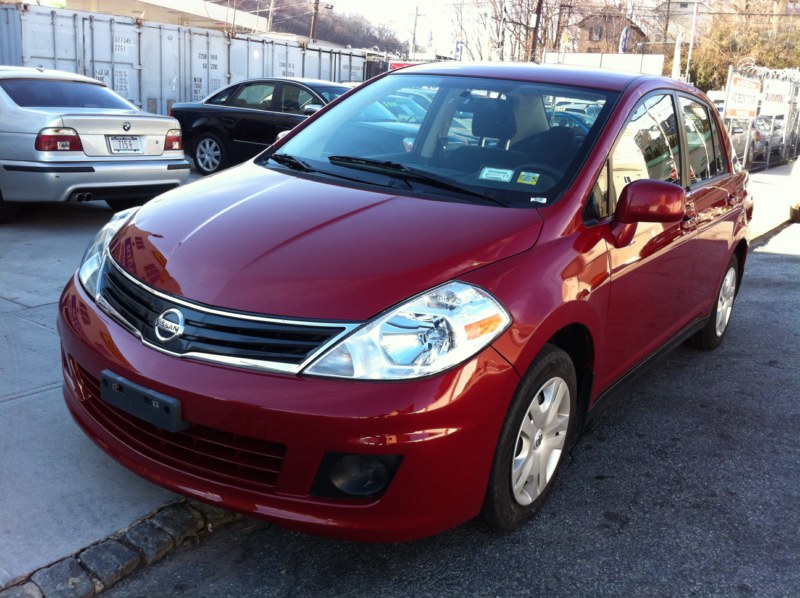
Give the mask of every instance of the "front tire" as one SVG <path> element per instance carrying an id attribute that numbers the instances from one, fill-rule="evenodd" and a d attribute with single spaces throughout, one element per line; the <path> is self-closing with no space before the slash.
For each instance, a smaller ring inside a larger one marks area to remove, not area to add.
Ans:
<path id="1" fill-rule="evenodd" d="M 521 381 L 513 399 L 501 431 L 481 515 L 494 531 L 509 532 L 519 528 L 540 509 L 560 469 L 575 434 L 575 423 L 577 419 L 577 378 L 573 362 L 566 352 L 552 345 L 546 345 Z"/>
<path id="2" fill-rule="evenodd" d="M 202 133 L 195 143 L 193 157 L 196 169 L 203 175 L 207 175 L 215 173 L 227 167 L 228 163 L 228 156 L 224 145 L 220 137 L 212 133 Z"/>
<path id="3" fill-rule="evenodd" d="M 704 328 L 697 332 L 686 341 L 688 345 L 697 349 L 709 351 L 715 349 L 720 346 L 729 325 L 735 298 L 738 290 L 739 275 L 737 255 L 732 255 L 724 275 L 717 295 L 716 306 Z"/>

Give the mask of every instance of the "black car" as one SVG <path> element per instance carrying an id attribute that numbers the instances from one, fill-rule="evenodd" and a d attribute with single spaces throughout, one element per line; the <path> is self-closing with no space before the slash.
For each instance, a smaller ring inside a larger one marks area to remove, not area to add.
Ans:
<path id="1" fill-rule="evenodd" d="M 228 166 L 249 159 L 273 143 L 279 133 L 289 130 L 326 104 L 347 92 L 350 88 L 333 82 L 309 79 L 274 78 L 241 81 L 216 92 L 201 102 L 173 104 L 170 114 L 181 123 L 186 152 L 190 154 L 198 171 L 203 174 L 211 174 Z"/>

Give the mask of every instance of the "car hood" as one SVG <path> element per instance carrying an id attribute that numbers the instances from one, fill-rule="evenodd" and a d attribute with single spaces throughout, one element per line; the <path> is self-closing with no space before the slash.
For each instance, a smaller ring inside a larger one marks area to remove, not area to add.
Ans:
<path id="1" fill-rule="evenodd" d="M 111 253 L 127 272 L 158 290 L 212 306 L 286 317 L 357 321 L 365 320 L 399 302 L 471 270 L 529 249 L 536 242 L 542 222 L 537 210 L 419 199 L 319 182 L 275 172 L 250 162 L 199 182 L 176 189 L 145 205 L 111 243 Z"/>

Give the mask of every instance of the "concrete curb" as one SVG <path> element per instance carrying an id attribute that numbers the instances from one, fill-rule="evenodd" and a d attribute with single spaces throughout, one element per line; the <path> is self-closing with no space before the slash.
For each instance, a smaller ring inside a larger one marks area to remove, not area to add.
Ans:
<path id="1" fill-rule="evenodd" d="M 239 514 L 187 499 L 181 499 L 164 506 L 124 530 L 89 546 L 68 557 L 34 572 L 24 579 L 17 579 L 0 591 L 0 598 L 92 598 L 141 567 L 157 561 L 187 541 L 198 542 L 217 528 L 240 518 Z"/>

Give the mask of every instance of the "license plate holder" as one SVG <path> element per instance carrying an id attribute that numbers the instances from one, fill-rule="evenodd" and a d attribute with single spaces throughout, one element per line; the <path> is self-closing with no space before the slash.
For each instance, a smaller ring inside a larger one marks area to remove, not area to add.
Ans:
<path id="1" fill-rule="evenodd" d="M 137 136 L 108 136 L 109 146 L 112 154 L 138 154 L 142 153 L 140 138 Z"/>
<path id="2" fill-rule="evenodd" d="M 180 400 L 157 392 L 132 382 L 108 370 L 102 370 L 100 378 L 101 400 L 120 409 L 125 412 L 157 427 L 173 433 L 184 431 L 190 427 L 189 423 L 182 419 L 182 406 Z"/>

